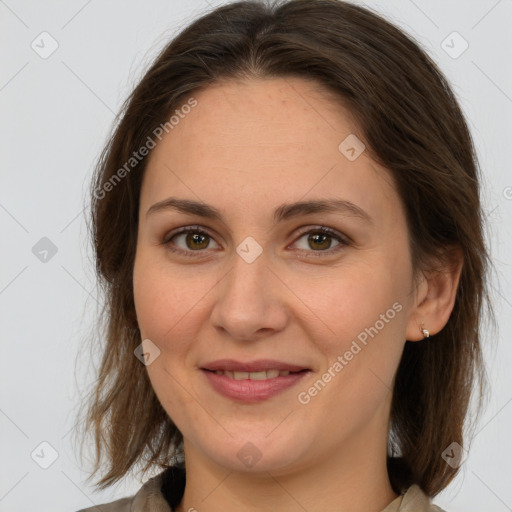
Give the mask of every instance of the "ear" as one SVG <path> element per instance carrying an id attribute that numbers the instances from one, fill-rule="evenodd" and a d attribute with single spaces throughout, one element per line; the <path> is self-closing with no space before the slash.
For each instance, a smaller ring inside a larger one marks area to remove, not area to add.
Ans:
<path id="1" fill-rule="evenodd" d="M 406 339 L 410 341 L 419 341 L 425 338 L 421 329 L 427 329 L 432 336 L 442 330 L 448 321 L 453 309 L 462 268 L 463 264 L 463 255 L 459 247 L 451 247 L 443 254 L 442 259 L 436 259 L 435 268 L 422 273 L 415 291 L 415 304 L 412 308 L 406 330 Z"/>

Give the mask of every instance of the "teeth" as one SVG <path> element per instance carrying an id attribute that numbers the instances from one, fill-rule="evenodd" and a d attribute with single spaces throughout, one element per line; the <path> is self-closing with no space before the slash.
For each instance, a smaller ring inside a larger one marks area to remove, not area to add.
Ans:
<path id="1" fill-rule="evenodd" d="M 275 378 L 279 376 L 288 376 L 291 372 L 287 370 L 270 369 L 265 371 L 252 372 L 220 370 L 216 370 L 215 373 L 218 375 L 224 375 L 227 377 L 232 378 L 236 380 L 263 380 Z"/>

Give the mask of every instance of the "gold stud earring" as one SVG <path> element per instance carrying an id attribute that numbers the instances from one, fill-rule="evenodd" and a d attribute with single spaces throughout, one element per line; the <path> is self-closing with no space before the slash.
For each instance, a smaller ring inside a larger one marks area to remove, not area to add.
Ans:
<path id="1" fill-rule="evenodd" d="M 424 324 L 421 324 L 420 329 L 420 330 L 422 333 L 424 338 L 428 338 L 430 337 L 430 333 L 429 330 L 424 328 Z"/>

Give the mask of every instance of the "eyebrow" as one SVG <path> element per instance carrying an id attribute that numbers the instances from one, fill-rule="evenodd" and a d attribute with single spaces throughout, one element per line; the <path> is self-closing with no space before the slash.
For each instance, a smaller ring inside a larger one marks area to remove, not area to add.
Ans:
<path id="1" fill-rule="evenodd" d="M 373 223 L 372 217 L 364 210 L 355 204 L 349 201 L 340 199 L 321 199 L 317 200 L 300 201 L 293 203 L 284 204 L 276 208 L 273 215 L 274 224 L 289 219 L 303 215 L 318 213 L 340 213 L 357 217 L 368 223 Z M 152 205 L 146 213 L 146 217 L 152 214 L 164 211 L 173 210 L 214 220 L 224 222 L 221 212 L 216 208 L 203 202 L 193 200 L 170 197 Z"/>

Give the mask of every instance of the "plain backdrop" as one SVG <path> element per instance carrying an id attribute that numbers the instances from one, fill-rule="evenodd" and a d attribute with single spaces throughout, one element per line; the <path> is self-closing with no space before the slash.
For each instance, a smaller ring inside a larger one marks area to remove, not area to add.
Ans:
<path id="1" fill-rule="evenodd" d="M 208 1 L 150 0 L 143 2 L 85 0 L 57 1 L 0 0 L 0 120 L 1 160 L 0 215 L 2 242 L 0 273 L 1 354 L 0 361 L 0 512 L 70 512 L 134 493 L 142 483 L 131 476 L 119 485 L 100 493 L 85 482 L 88 468 L 80 466 L 71 433 L 83 393 L 89 389 L 94 376 L 88 351 L 84 348 L 101 301 L 96 286 L 85 224 L 87 192 L 92 169 L 122 103 L 158 51 L 169 39 L 198 15 L 220 4 Z M 492 395 L 471 445 L 471 451 L 457 479 L 434 501 L 450 512 L 504 512 L 512 510 L 512 405 L 511 278 L 512 175 L 510 171 L 512 120 L 511 42 L 512 4 L 509 0 L 434 1 L 384 0 L 361 3 L 377 10 L 412 35 L 430 54 L 450 80 L 470 123 L 485 179 L 482 186 L 489 241 L 496 269 L 492 282 L 499 331 L 488 333 L 484 341 Z"/>

